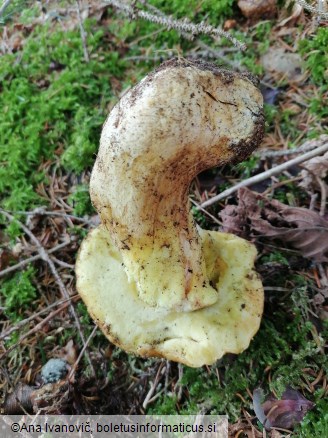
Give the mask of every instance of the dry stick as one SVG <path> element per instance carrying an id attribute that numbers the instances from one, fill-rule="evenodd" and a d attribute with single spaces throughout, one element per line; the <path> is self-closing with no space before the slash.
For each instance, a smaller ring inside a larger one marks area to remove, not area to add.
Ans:
<path id="1" fill-rule="evenodd" d="M 220 226 L 222 226 L 222 222 L 221 222 L 210 213 L 208 211 L 201 207 L 201 205 L 197 203 L 197 202 L 190 198 L 191 203 L 193 203 L 196 208 L 201 211 L 209 217 L 217 224 Z"/>
<path id="2" fill-rule="evenodd" d="M 4 1 L 0 9 L 0 17 L 1 17 L 9 5 L 11 1 L 12 0 L 4 0 Z"/>
<path id="3" fill-rule="evenodd" d="M 163 360 L 160 364 L 154 380 L 154 382 L 150 382 L 150 389 L 145 398 L 142 405 L 143 409 L 147 409 L 146 408 L 149 403 L 159 382 L 160 378 L 160 373 L 165 363 Z"/>
<path id="4" fill-rule="evenodd" d="M 327 19 L 328 17 L 328 13 L 320 10 L 319 8 L 316 8 L 308 4 L 306 1 L 302 0 L 296 0 L 298 4 L 302 6 L 305 9 L 313 13 L 313 14 L 321 16 Z"/>
<path id="5" fill-rule="evenodd" d="M 241 188 L 250 186 L 257 183 L 265 180 L 273 176 L 278 174 L 294 165 L 299 164 L 312 158 L 328 151 L 328 143 L 324 145 L 293 159 L 279 165 L 266 171 L 254 176 L 247 179 L 226 190 L 201 204 L 200 207 L 205 208 L 231 195 L 236 192 Z"/>
<path id="6" fill-rule="evenodd" d="M 19 269 L 34 261 L 41 259 L 42 257 L 39 253 L 38 255 L 32 256 L 28 258 L 23 260 L 16 264 L 5 269 L 1 271 L 0 272 L 0 278 L 8 274 L 9 273 Z M 48 250 L 48 254 L 50 254 L 70 244 L 71 243 L 69 240 L 68 242 L 64 242 L 58 245 L 53 248 Z"/>
<path id="7" fill-rule="evenodd" d="M 319 215 L 324 217 L 326 208 L 327 190 L 327 185 L 321 178 L 316 176 L 315 178 L 317 182 L 320 187 L 321 193 L 321 197 L 320 210 Z"/>
<path id="8" fill-rule="evenodd" d="M 60 305 L 66 302 L 75 300 L 76 299 L 80 299 L 80 296 L 77 294 L 67 299 L 65 299 L 59 300 L 36 313 L 35 313 L 29 317 L 16 323 L 15 326 L 11 327 L 4 332 L 0 334 L 0 340 L 4 339 L 10 335 L 12 333 L 20 329 L 27 324 L 42 314 L 47 312 L 51 309 Z"/>
<path id="9" fill-rule="evenodd" d="M 186 21 L 174 19 L 170 17 L 151 13 L 147 11 L 141 10 L 135 7 L 131 7 L 129 4 L 116 0 L 109 0 L 106 2 L 132 18 L 141 18 L 154 23 L 164 26 L 168 29 L 175 29 L 181 32 L 189 32 L 194 35 L 200 34 L 215 35 L 226 38 L 232 42 L 237 47 L 242 50 L 246 50 L 246 45 L 235 38 L 227 32 L 209 25 L 203 23 L 197 24 L 190 23 Z"/>
<path id="10" fill-rule="evenodd" d="M 178 366 L 178 380 L 176 384 L 176 386 L 178 386 L 179 390 L 178 388 L 177 400 L 180 401 L 181 401 L 182 396 L 183 386 L 182 387 L 181 382 L 183 377 L 183 373 L 184 373 L 182 364 L 179 363 Z"/>
<path id="11" fill-rule="evenodd" d="M 70 269 L 72 270 L 73 268 L 73 270 L 75 269 L 75 265 L 67 263 L 63 261 L 58 259 L 54 256 L 52 256 L 51 259 L 58 265 L 64 268 Z"/>
<path id="12" fill-rule="evenodd" d="M 273 157 L 277 157 L 296 154 L 306 152 L 320 146 L 325 143 L 328 142 L 328 135 L 323 134 L 317 139 L 313 140 L 309 140 L 303 143 L 300 147 L 294 148 L 293 149 L 273 151 L 269 149 L 264 149 L 260 150 L 257 152 L 260 156 L 262 158 Z"/>
<path id="13" fill-rule="evenodd" d="M 0 359 L 2 359 L 10 352 L 16 348 L 20 345 L 22 341 L 31 335 L 40 330 L 43 325 L 49 321 L 55 316 L 71 304 L 69 301 L 62 306 L 58 309 L 52 312 L 32 329 L 30 330 L 22 336 L 20 338 L 17 343 L 16 343 L 8 348 L 0 357 Z"/>
<path id="14" fill-rule="evenodd" d="M 28 215 L 26 216 L 33 215 L 62 217 L 66 219 L 71 219 L 79 221 L 79 222 L 94 226 L 92 222 L 80 217 L 63 212 L 51 211 L 46 211 L 42 209 L 43 210 L 35 211 L 9 211 L 13 214 L 15 214 Z"/>
<path id="15" fill-rule="evenodd" d="M 222 60 L 224 62 L 239 71 L 243 70 L 240 62 L 233 61 L 225 57 L 222 52 L 215 49 L 214 49 L 206 44 L 202 41 L 201 40 L 197 40 L 196 42 L 198 46 L 206 50 L 210 53 L 215 57 Z"/>
<path id="16" fill-rule="evenodd" d="M 241 63 L 236 63 L 230 60 L 225 57 L 223 51 L 218 51 L 210 47 L 204 43 L 200 40 L 196 40 L 197 45 L 201 47 L 212 54 L 212 55 L 235 68 L 242 69 Z M 150 4 L 145 0 L 140 0 L 141 4 L 146 7 L 159 17 L 168 18 L 162 11 Z M 156 57 L 150 58 L 147 56 L 136 56 L 134 57 L 128 57 L 124 59 L 129 60 L 133 60 L 138 61 L 149 60 L 156 61 L 160 60 L 160 57 Z M 193 40 L 195 36 L 191 33 L 185 32 L 180 29 L 176 29 L 180 35 L 189 40 Z M 236 50 L 236 48 L 225 48 L 224 51 L 229 51 Z M 201 54 L 198 51 L 195 55 L 196 56 Z"/>
<path id="17" fill-rule="evenodd" d="M 80 352 L 80 353 L 74 364 L 71 369 L 69 374 L 67 378 L 67 379 L 69 382 L 74 373 L 85 351 L 95 333 L 98 327 L 99 326 L 95 325 L 91 333 L 87 339 L 85 344 Z"/>
<path id="18" fill-rule="evenodd" d="M 86 37 L 86 33 L 84 29 L 81 14 L 79 0 L 75 0 L 76 7 L 79 23 L 80 32 L 81 36 L 82 43 L 84 55 L 84 58 L 87 63 L 91 60 L 90 59 L 87 47 Z"/>
<path id="19" fill-rule="evenodd" d="M 39 241 L 31 231 L 23 224 L 13 216 L 2 209 L 0 209 L 0 213 L 4 215 L 8 220 L 12 221 L 16 221 L 23 230 L 30 238 L 34 242 L 41 257 L 48 265 L 64 298 L 69 299 L 70 297 L 68 292 L 54 264 L 49 255 Z M 70 308 L 70 312 L 74 318 L 76 326 L 79 332 L 80 337 L 82 341 L 83 345 L 85 345 L 85 338 L 81 329 L 81 325 L 74 308 L 73 304 L 69 303 Z M 86 356 L 94 376 L 96 376 L 96 374 L 87 349 L 86 351 Z"/>

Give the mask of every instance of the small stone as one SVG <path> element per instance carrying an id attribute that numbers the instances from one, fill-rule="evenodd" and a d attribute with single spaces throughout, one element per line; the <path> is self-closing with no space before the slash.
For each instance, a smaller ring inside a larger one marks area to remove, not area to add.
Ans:
<path id="1" fill-rule="evenodd" d="M 42 367 L 41 372 L 41 376 L 43 380 L 44 384 L 53 383 L 57 382 L 58 381 L 64 377 L 67 373 L 68 369 L 67 362 L 61 359 L 57 358 L 52 358 L 54 359 L 51 359 Z"/>
<path id="2" fill-rule="evenodd" d="M 272 18 L 276 13 L 276 0 L 239 0 L 238 5 L 243 15 L 247 18 L 254 20 L 258 18 Z"/>
<path id="3" fill-rule="evenodd" d="M 233 19 L 229 19 L 224 22 L 223 29 L 226 31 L 236 28 L 237 24 L 237 21 Z"/>
<path id="4" fill-rule="evenodd" d="M 287 52 L 283 47 L 272 46 L 262 57 L 261 60 L 262 64 L 266 71 L 285 77 L 289 80 L 297 81 L 302 79 L 303 75 L 302 70 L 302 60 L 300 56 L 296 53 Z"/>

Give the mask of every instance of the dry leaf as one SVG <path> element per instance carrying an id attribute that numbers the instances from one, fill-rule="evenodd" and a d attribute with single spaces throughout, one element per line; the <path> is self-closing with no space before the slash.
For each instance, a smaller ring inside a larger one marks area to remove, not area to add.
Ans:
<path id="1" fill-rule="evenodd" d="M 10 263 L 11 262 L 15 259 L 13 253 L 8 250 L 4 248 L 0 248 L 0 271 L 1 271 L 8 267 Z"/>
<path id="2" fill-rule="evenodd" d="M 302 180 L 299 184 L 299 186 L 312 193 L 312 192 L 320 187 L 318 183 L 318 177 L 322 180 L 328 176 L 328 151 L 324 155 L 315 157 L 305 162 L 305 163 L 301 166 L 305 168 L 301 171 Z"/>
<path id="3" fill-rule="evenodd" d="M 227 31 L 232 29 L 236 28 L 237 24 L 237 21 L 233 19 L 229 19 L 224 22 L 223 29 Z"/>
<path id="4" fill-rule="evenodd" d="M 303 256 L 318 262 L 323 262 L 328 261 L 328 221 L 322 217 L 316 212 L 304 208 L 290 207 L 275 200 L 269 200 L 260 194 L 252 191 L 246 188 L 241 188 L 238 193 L 239 202 L 237 206 L 228 205 L 220 214 L 223 224 L 223 231 L 236 233 L 246 238 L 250 232 L 252 236 L 280 239 L 291 244 L 295 248 L 299 250 Z"/>
<path id="5" fill-rule="evenodd" d="M 70 340 L 60 351 L 58 357 L 59 357 L 64 360 L 70 365 L 73 366 L 75 363 L 77 359 L 77 351 L 73 340 Z"/>
<path id="6" fill-rule="evenodd" d="M 266 401 L 263 402 L 264 394 L 261 388 L 254 390 L 253 395 L 253 407 L 258 419 L 264 426 L 268 430 L 275 427 L 286 429 L 292 429 L 296 425 L 301 422 L 306 413 L 314 407 L 314 404 L 305 398 L 300 392 L 289 387 L 287 387 L 280 400 L 279 400 L 272 396 L 268 397 Z"/>
<path id="7" fill-rule="evenodd" d="M 294 25 L 298 20 L 303 10 L 303 7 L 299 4 L 297 2 L 293 2 L 294 3 L 292 7 L 291 14 L 288 13 L 289 6 L 292 2 L 290 0 L 285 6 L 284 11 L 283 9 L 284 14 L 280 17 L 281 19 L 278 24 L 277 26 L 279 27 L 283 27 L 287 24 L 290 26 Z"/>

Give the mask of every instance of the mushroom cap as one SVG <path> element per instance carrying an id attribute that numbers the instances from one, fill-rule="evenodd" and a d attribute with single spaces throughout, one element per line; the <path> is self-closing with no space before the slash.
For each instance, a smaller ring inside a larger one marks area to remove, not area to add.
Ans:
<path id="1" fill-rule="evenodd" d="M 254 245 L 234 235 L 212 231 L 199 230 L 203 245 L 206 268 L 209 279 L 219 292 L 218 300 L 213 305 L 191 312 L 179 312 L 162 307 L 154 307 L 146 303 L 139 297 L 135 282 L 129 282 L 122 260 L 121 254 L 113 244 L 105 227 L 101 226 L 91 231 L 83 242 L 79 252 L 76 271 L 77 277 L 77 288 L 90 313 L 107 338 L 116 345 L 128 352 L 137 354 L 143 357 L 157 356 L 183 363 L 191 367 L 198 367 L 212 364 L 227 352 L 237 354 L 246 349 L 259 327 L 263 310 L 263 286 L 253 267 L 256 251 Z"/>

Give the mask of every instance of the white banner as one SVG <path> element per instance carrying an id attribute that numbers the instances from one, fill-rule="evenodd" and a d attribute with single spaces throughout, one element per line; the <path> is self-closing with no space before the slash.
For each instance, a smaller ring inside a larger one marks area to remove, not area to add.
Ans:
<path id="1" fill-rule="evenodd" d="M 111 437 L 136 438 L 228 438 L 228 420 L 226 416 L 201 415 L 188 415 L 142 416 L 137 415 L 126 416 L 122 415 L 110 416 L 101 415 L 83 416 L 49 415 L 51 416 L 39 415 L 32 416 L 24 415 L 0 416 L 0 438 L 16 438 L 20 437 L 31 438 L 107 438 Z"/>

